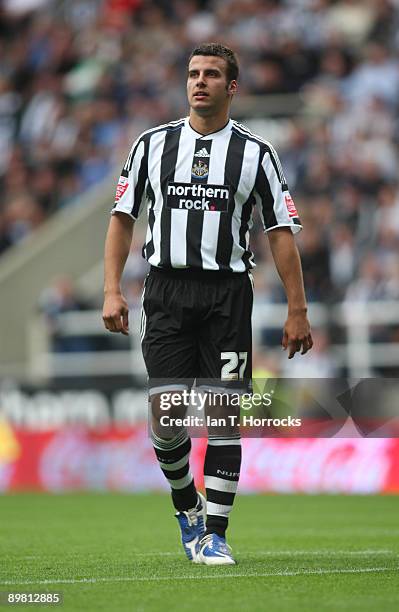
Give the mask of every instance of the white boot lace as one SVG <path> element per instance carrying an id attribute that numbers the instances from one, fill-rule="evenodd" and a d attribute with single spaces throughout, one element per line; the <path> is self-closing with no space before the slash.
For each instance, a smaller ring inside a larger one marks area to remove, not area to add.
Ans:
<path id="1" fill-rule="evenodd" d="M 195 526 L 199 523 L 198 522 L 197 510 L 196 507 L 193 508 L 183 512 L 187 518 L 189 526 Z"/>
<path id="2" fill-rule="evenodd" d="M 201 548 L 204 546 L 209 545 L 210 548 L 212 548 L 213 541 L 212 534 L 209 534 L 205 536 L 200 540 L 200 544 Z"/>

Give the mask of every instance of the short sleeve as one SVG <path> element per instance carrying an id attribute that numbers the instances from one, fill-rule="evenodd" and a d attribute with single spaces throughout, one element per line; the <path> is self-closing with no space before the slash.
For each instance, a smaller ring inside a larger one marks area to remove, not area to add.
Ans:
<path id="1" fill-rule="evenodd" d="M 111 213 L 122 212 L 128 214 L 135 220 L 138 218 L 144 206 L 146 188 L 148 173 L 148 165 L 147 161 L 148 149 L 144 137 L 139 137 L 132 146 L 119 178 L 116 190 L 115 201 Z"/>
<path id="2" fill-rule="evenodd" d="M 290 227 L 293 233 L 300 231 L 302 227 L 293 199 L 289 191 L 281 164 L 281 163 L 275 150 L 270 144 L 261 150 L 254 190 L 254 194 L 257 206 L 261 216 L 265 233 L 278 227 Z"/>

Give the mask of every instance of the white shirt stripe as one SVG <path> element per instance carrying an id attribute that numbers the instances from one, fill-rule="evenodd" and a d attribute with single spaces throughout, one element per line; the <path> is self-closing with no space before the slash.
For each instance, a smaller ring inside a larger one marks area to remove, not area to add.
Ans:
<path id="1" fill-rule="evenodd" d="M 235 204 L 234 212 L 232 218 L 232 225 L 231 229 L 233 237 L 233 247 L 230 262 L 230 266 L 234 272 L 244 272 L 246 268 L 242 258 L 246 250 L 240 244 L 240 233 L 242 210 L 243 204 L 246 202 L 255 182 L 259 159 L 259 146 L 255 143 L 250 141 L 246 141 L 245 146 L 242 170 L 237 190 L 234 198 Z M 249 234 L 246 241 L 249 243 Z"/>
<path id="2" fill-rule="evenodd" d="M 204 211 L 204 220 L 201 243 L 201 252 L 204 269 L 217 270 L 220 268 L 216 261 L 216 257 L 219 235 L 220 216 L 227 213 Z M 210 159 L 208 183 L 224 185 L 224 178 L 226 157 L 231 135 L 230 130 L 224 135 L 214 139 L 215 141 L 212 146 L 217 150 L 213 151 Z"/>
<path id="3" fill-rule="evenodd" d="M 171 210 L 171 237 L 170 241 L 171 259 L 171 266 L 177 268 L 186 267 L 187 244 L 186 237 L 188 210 Z M 191 183 L 191 165 L 187 164 L 187 159 L 191 160 L 194 154 L 195 146 L 195 140 L 192 138 L 186 138 L 184 132 L 181 136 L 174 177 L 174 182 Z"/>

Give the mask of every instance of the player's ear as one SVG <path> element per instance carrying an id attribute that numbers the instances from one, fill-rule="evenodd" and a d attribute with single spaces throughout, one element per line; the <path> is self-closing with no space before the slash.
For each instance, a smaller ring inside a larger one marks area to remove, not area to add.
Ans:
<path id="1" fill-rule="evenodd" d="M 236 80 L 231 80 L 229 84 L 227 89 L 229 94 L 232 95 L 233 95 L 237 92 L 238 88 L 238 84 Z"/>

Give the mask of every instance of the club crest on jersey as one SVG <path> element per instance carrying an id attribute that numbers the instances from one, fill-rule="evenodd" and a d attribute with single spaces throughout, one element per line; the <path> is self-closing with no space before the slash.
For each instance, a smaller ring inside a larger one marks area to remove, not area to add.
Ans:
<path id="1" fill-rule="evenodd" d="M 209 169 L 207 164 L 203 161 L 202 160 L 198 160 L 198 162 L 195 162 L 192 167 L 191 173 L 193 178 L 202 179 L 206 178 L 207 177 L 209 173 Z"/>

